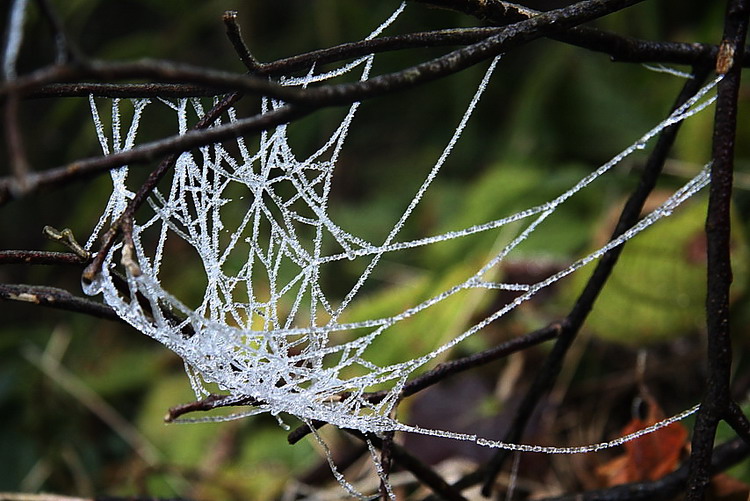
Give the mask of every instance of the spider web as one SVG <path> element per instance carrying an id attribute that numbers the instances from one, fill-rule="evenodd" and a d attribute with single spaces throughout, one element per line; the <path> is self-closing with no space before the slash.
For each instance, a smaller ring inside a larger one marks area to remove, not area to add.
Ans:
<path id="1" fill-rule="evenodd" d="M 243 138 L 181 154 L 167 183 L 155 192 L 133 222 L 133 254 L 121 243 L 110 249 L 99 277 L 83 287 L 88 294 L 103 294 L 104 300 L 129 324 L 167 346 L 182 358 L 198 399 L 208 395 L 211 384 L 239 402 L 251 397 L 258 403 L 250 411 L 212 419 L 230 419 L 262 413 L 288 413 L 308 423 L 315 419 L 364 432 L 404 431 L 472 441 L 483 446 L 544 453 L 580 453 L 612 447 L 665 426 L 696 411 L 697 406 L 642 431 L 605 443 L 574 447 L 547 447 L 506 443 L 444 430 L 424 429 L 398 421 L 394 411 L 402 387 L 416 371 L 509 312 L 546 287 L 595 260 L 663 218 L 709 183 L 708 165 L 630 230 L 592 253 L 536 283 L 508 283 L 494 280 L 496 267 L 564 203 L 653 139 L 663 129 L 694 115 L 714 103 L 713 90 L 720 78 L 708 83 L 694 97 L 628 147 L 554 199 L 540 205 L 454 231 L 415 240 L 400 240 L 400 233 L 440 171 L 474 111 L 498 63 L 499 57 L 491 62 L 445 148 L 383 240 L 371 241 L 344 229 L 336 221 L 329 207 L 336 165 L 360 103 L 353 103 L 328 140 L 309 156 L 298 158 L 289 142 L 289 126 L 282 125 L 263 132 L 252 148 Z M 526 224 L 520 233 L 483 263 L 472 275 L 437 294 L 393 315 L 353 322 L 342 320 L 386 255 L 495 230 L 514 223 Z M 520 295 L 434 350 L 395 363 L 378 365 L 368 355 L 367 348 L 396 325 L 466 290 L 514 290 Z M 174 112 L 178 132 L 185 135 L 191 123 L 205 115 L 200 99 L 112 100 L 112 123 L 106 130 L 94 97 L 90 98 L 92 114 L 104 155 L 132 148 L 146 107 L 166 107 Z M 206 289 L 193 307 L 167 290 L 162 276 L 174 247 L 191 249 Z M 109 222 L 116 221 L 134 195 L 129 185 L 129 169 L 125 166 L 112 171 L 113 190 L 106 207 L 85 248 L 90 249 Z M 356 72 L 358 80 L 368 80 L 374 58 L 371 54 L 330 71 L 278 79 L 281 84 L 303 87 Z M 361 273 L 345 294 L 338 297 L 326 290 L 323 279 L 337 262 L 361 262 Z M 267 114 L 285 103 L 264 97 L 260 111 Z M 400 14 L 402 7 L 367 38 L 377 37 Z M 368 391 L 386 388 L 387 396 L 379 400 L 367 399 Z M 116 270 L 125 274 L 128 290 L 117 289 Z M 123 103 L 129 103 L 130 125 L 123 125 Z M 230 108 L 223 120 L 237 121 L 237 112 Z"/>

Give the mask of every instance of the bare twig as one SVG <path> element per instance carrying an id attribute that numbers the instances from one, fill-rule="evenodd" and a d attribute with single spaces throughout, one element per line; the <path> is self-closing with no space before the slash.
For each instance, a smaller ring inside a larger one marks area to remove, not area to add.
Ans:
<path id="1" fill-rule="evenodd" d="M 262 66 L 251 53 L 242 36 L 240 27 L 237 22 L 237 11 L 224 11 L 223 19 L 226 29 L 227 35 L 240 58 L 251 75 L 262 71 Z"/>
<path id="2" fill-rule="evenodd" d="M 82 246 L 77 241 L 73 233 L 69 228 L 65 228 L 61 231 L 58 230 L 48 225 L 43 228 L 43 234 L 48 238 L 54 241 L 58 242 L 67 247 L 83 261 L 88 261 L 91 257 L 90 253 Z"/>
<path id="3" fill-rule="evenodd" d="M 467 28 L 425 32 L 354 42 L 303 54 L 263 64 L 260 73 L 271 77 L 308 68 L 314 62 L 320 64 L 381 52 L 422 47 L 434 47 L 471 44 L 498 33 L 503 28 Z M 570 37 L 572 45 L 608 54 L 614 61 L 694 65 L 699 66 L 709 64 L 717 58 L 718 46 L 709 44 L 647 41 L 613 34 L 598 30 L 580 27 L 574 28 L 555 38 L 561 39 Z M 37 86 L 24 91 L 23 98 L 86 97 L 91 94 L 98 97 L 201 97 L 222 94 L 230 84 L 224 76 L 212 86 L 208 84 L 154 82 L 141 84 L 126 84 L 78 82 L 74 83 L 39 83 L 45 80 L 54 81 L 58 77 L 53 71 L 47 78 L 37 80 Z M 750 66 L 750 54 L 746 50 L 742 62 L 743 67 Z M 570 33 L 577 33 L 574 38 Z"/>
<path id="4" fill-rule="evenodd" d="M 73 295 L 66 290 L 54 287 L 19 284 L 0 284 L 0 300 L 23 302 L 79 313 L 115 321 L 124 322 L 113 309 L 107 305 Z"/>
<path id="5" fill-rule="evenodd" d="M 242 399 L 229 395 L 224 395 L 212 394 L 201 400 L 175 406 L 170 408 L 164 419 L 165 422 L 172 422 L 184 415 L 192 412 L 201 411 L 208 411 L 223 407 L 234 406 L 239 406 L 256 405 L 260 402 L 250 396 Z"/>
<path id="6" fill-rule="evenodd" d="M 680 43 L 637 39 L 585 26 L 579 26 L 550 35 L 549 38 L 597 52 L 608 54 L 612 60 L 617 62 L 680 64 L 692 66 L 705 66 L 713 64 L 718 52 L 718 46 L 709 44 L 695 43 Z M 506 1 L 487 2 L 482 0 L 411 0 L 418 2 L 449 9 L 471 15 L 491 24 L 501 25 L 526 19 L 539 15 L 539 11 Z M 750 54 L 746 53 L 742 61 L 743 66 L 750 66 Z"/>
<path id="7" fill-rule="evenodd" d="M 152 97 L 173 98 L 196 97 L 208 97 L 223 94 L 224 92 L 211 87 L 176 83 L 155 83 L 133 84 L 122 83 L 118 84 L 108 83 L 91 83 L 81 82 L 79 83 L 56 83 L 44 85 L 24 95 L 25 99 L 36 98 L 87 97 L 91 95 L 96 97 L 117 98 L 137 98 Z"/>
<path id="8" fill-rule="evenodd" d="M 43 251 L 25 250 L 5 250 L 0 252 L 0 264 L 30 264 L 53 265 L 82 265 L 88 261 L 84 259 L 79 255 L 75 253 L 67 253 Z"/>

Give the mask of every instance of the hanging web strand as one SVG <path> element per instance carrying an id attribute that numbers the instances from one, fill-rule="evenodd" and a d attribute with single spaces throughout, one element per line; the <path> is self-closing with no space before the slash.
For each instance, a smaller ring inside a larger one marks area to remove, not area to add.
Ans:
<path id="1" fill-rule="evenodd" d="M 352 104 L 326 140 L 308 156 L 299 154 L 289 140 L 291 125 L 282 125 L 265 131 L 257 138 L 210 145 L 180 155 L 170 176 L 154 192 L 133 223 L 133 245 L 140 272 L 136 277 L 120 265 L 123 244 L 115 245 L 107 254 L 100 275 L 84 288 L 88 294 L 102 294 L 105 300 L 124 320 L 177 353 L 183 359 L 192 387 L 199 398 L 208 393 L 207 385 L 214 385 L 236 402 L 252 399 L 258 403 L 246 412 L 204 420 L 227 420 L 264 413 L 293 415 L 306 422 L 318 420 L 367 433 L 402 431 L 470 441 L 483 446 L 525 452 L 577 454 L 612 447 L 659 429 L 694 412 L 696 407 L 636 433 L 606 443 L 575 447 L 547 447 L 506 443 L 446 430 L 429 430 L 398 422 L 393 411 L 403 386 L 413 373 L 536 295 L 540 291 L 595 260 L 666 217 L 710 182 L 707 167 L 627 232 L 559 271 L 534 283 L 507 283 L 495 278 L 498 266 L 528 237 L 541 231 L 560 207 L 635 152 L 642 149 L 665 128 L 691 117 L 712 104 L 718 78 L 702 88 L 693 98 L 629 146 L 552 200 L 490 221 L 476 221 L 470 226 L 416 240 L 401 240 L 405 223 L 412 217 L 461 137 L 499 61 L 493 59 L 447 144 L 397 218 L 379 239 L 365 238 L 361 228 L 343 228 L 331 203 L 336 167 L 349 135 L 357 133 L 356 120 L 359 103 Z M 359 321 L 347 320 L 363 289 L 387 256 L 512 225 L 520 225 L 518 234 L 463 277 L 430 298 L 422 298 L 394 313 Z M 509 303 L 495 308 L 482 320 L 452 332 L 450 340 L 425 353 L 410 354 L 404 359 L 380 365 L 367 354 L 374 341 L 395 331 L 394 326 L 418 315 L 429 315 L 437 305 L 466 290 L 486 291 L 507 290 L 520 293 Z M 198 99 L 112 100 L 112 123 L 106 126 L 100 112 L 101 104 L 89 98 L 95 127 L 104 155 L 134 147 L 140 122 L 147 119 L 150 107 L 162 107 L 174 113 L 174 128 L 184 135 L 204 114 L 207 103 Z M 113 192 L 85 248 L 91 249 L 97 239 L 124 211 L 137 185 L 126 166 L 112 171 Z M 374 61 L 372 54 L 320 73 L 313 66 L 305 75 L 280 78 L 280 84 L 304 87 L 342 77 L 368 80 Z M 182 287 L 170 287 L 175 275 L 170 259 L 173 249 L 183 249 L 179 265 L 186 276 L 195 274 L 200 284 L 198 298 L 182 293 Z M 337 273 L 333 264 L 351 261 L 360 264 L 359 273 L 347 284 L 342 295 L 334 293 L 325 281 Z M 260 113 L 268 113 L 285 104 L 273 99 L 262 99 Z M 403 10 L 403 5 L 368 37 L 378 37 Z M 388 395 L 378 403 L 368 400 L 367 391 L 385 388 Z M 118 270 L 126 277 L 127 292 L 115 286 L 114 272 Z M 241 120 L 233 108 L 220 120 L 226 123 Z M 354 495 L 363 496 L 337 472 L 339 481 Z"/>
<path id="2" fill-rule="evenodd" d="M 619 446 L 659 430 L 684 419 L 698 411 L 701 405 L 696 405 L 688 409 L 640 430 L 606 442 L 581 446 L 563 447 L 546 446 L 510 443 L 482 438 L 474 435 L 428 430 L 417 427 L 403 426 L 402 431 L 458 440 L 469 441 L 485 447 L 503 449 L 512 451 L 551 454 L 579 454 L 595 452 Z"/>

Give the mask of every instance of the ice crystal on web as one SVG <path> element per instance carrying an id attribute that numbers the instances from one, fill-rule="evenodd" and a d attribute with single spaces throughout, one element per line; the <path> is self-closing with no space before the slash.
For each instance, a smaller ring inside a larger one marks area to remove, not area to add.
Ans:
<path id="1" fill-rule="evenodd" d="M 537 283 L 520 284 L 494 281 L 493 269 L 565 202 L 640 148 L 666 127 L 698 113 L 714 101 L 710 94 L 719 79 L 710 83 L 672 115 L 559 196 L 543 204 L 454 231 L 417 240 L 401 240 L 401 231 L 440 171 L 474 111 L 498 63 L 497 57 L 488 67 L 445 149 L 383 239 L 373 242 L 339 226 L 329 207 L 337 161 L 360 105 L 354 102 L 328 140 L 309 156 L 300 159 L 290 144 L 287 124 L 263 132 L 258 139 L 215 144 L 181 154 L 170 177 L 150 196 L 148 209 L 140 211 L 133 223 L 133 267 L 118 266 L 127 249 L 121 242 L 109 251 L 100 274 L 86 289 L 89 294 L 101 294 L 126 322 L 167 346 L 182 358 L 198 398 L 207 395 L 206 384 L 213 384 L 239 402 L 252 398 L 257 405 L 241 415 L 289 413 L 307 422 L 317 420 L 364 432 L 408 431 L 472 441 L 485 446 L 532 452 L 573 453 L 611 447 L 640 434 L 602 444 L 564 448 L 509 444 L 443 430 L 427 430 L 399 422 L 393 411 L 400 392 L 410 375 L 452 347 L 490 324 L 562 277 L 569 275 L 668 215 L 709 182 L 707 167 L 621 237 Z M 526 225 L 518 235 L 494 254 L 470 276 L 438 294 L 393 315 L 354 322 L 342 320 L 385 255 L 496 229 L 519 221 Z M 429 316 L 431 307 L 467 289 L 506 289 L 520 292 L 516 298 L 434 350 L 390 364 L 379 365 L 368 358 L 367 348 L 396 324 L 421 313 Z M 132 148 L 146 107 L 166 106 L 173 111 L 180 135 L 204 114 L 204 105 L 199 99 L 132 100 L 128 127 L 120 116 L 124 101 L 112 101 L 112 125 L 105 127 L 96 101 L 91 97 L 91 108 L 104 155 Z M 188 247 L 193 254 L 205 288 L 195 305 L 189 304 L 163 282 L 162 271 L 170 265 L 170 249 Z M 103 229 L 123 212 L 137 185 L 129 183 L 128 166 L 112 171 L 113 192 L 86 248 L 91 248 Z M 280 79 L 282 85 L 306 86 L 356 71 L 360 81 L 368 79 L 374 58 L 371 54 L 330 71 Z M 360 261 L 362 273 L 339 298 L 326 291 L 323 279 L 335 263 L 347 260 Z M 285 104 L 272 99 L 263 99 L 261 112 L 269 112 Z M 123 269 L 128 290 L 116 287 L 115 270 Z M 369 399 L 367 391 L 386 388 L 386 398 Z M 650 432 L 692 412 L 694 408 L 640 433 Z M 369 36 L 375 37 L 396 18 L 400 10 Z M 237 121 L 236 111 L 230 108 L 223 120 Z"/>

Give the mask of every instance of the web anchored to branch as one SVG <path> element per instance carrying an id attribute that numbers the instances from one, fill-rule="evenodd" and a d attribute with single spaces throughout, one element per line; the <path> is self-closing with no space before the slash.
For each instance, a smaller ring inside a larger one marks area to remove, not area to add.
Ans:
<path id="1" fill-rule="evenodd" d="M 399 422 L 394 413 L 402 387 L 416 371 L 565 276 L 571 274 L 665 217 L 710 182 L 706 167 L 630 230 L 564 269 L 536 283 L 508 283 L 496 280 L 498 265 L 564 203 L 646 144 L 665 128 L 695 115 L 713 103 L 712 91 L 720 78 L 703 87 L 694 97 L 628 147 L 553 200 L 491 221 L 477 221 L 473 226 L 417 240 L 401 240 L 399 236 L 458 141 L 499 61 L 493 59 L 446 147 L 387 234 L 377 242 L 342 228 L 329 205 L 335 168 L 359 105 L 353 104 L 325 144 L 307 158 L 297 158 L 290 145 L 287 124 L 263 132 L 253 148 L 241 137 L 232 144 L 216 144 L 179 156 L 169 185 L 154 191 L 147 211 L 132 222 L 132 237 L 109 250 L 100 273 L 85 289 L 88 294 L 101 294 L 125 321 L 162 343 L 182 357 L 198 398 L 209 394 L 206 385 L 216 385 L 235 402 L 255 401 L 252 410 L 220 419 L 230 419 L 262 413 L 291 414 L 307 422 L 318 420 L 363 432 L 404 431 L 472 441 L 483 446 L 533 452 L 578 453 L 613 447 L 695 413 L 697 406 L 644 430 L 606 443 L 577 447 L 546 447 L 505 443 L 447 430 L 425 429 Z M 411 307 L 388 316 L 348 322 L 346 316 L 386 255 L 499 229 L 512 223 L 525 225 L 518 235 L 491 255 L 474 273 L 426 300 L 415 300 Z M 375 363 L 370 349 L 375 340 L 389 335 L 397 324 L 418 315 L 430 315 L 431 308 L 465 290 L 500 290 L 517 291 L 520 295 L 435 349 L 391 364 Z M 123 100 L 112 101 L 112 124 L 107 133 L 94 98 L 90 105 L 104 154 L 130 149 L 148 107 L 166 106 L 173 110 L 180 135 L 205 114 L 201 100 L 131 100 L 131 124 L 123 124 Z M 172 249 L 188 247 L 195 256 L 205 291 L 193 305 L 166 289 L 164 272 Z M 107 223 L 116 221 L 133 197 L 126 166 L 112 172 L 113 191 L 103 215 L 86 246 L 90 250 Z M 328 72 L 279 79 L 283 85 L 304 87 L 358 70 L 360 81 L 368 79 L 374 56 L 365 57 Z M 338 262 L 361 262 L 360 273 L 344 294 L 333 296 L 324 279 Z M 261 112 L 267 113 L 284 106 L 282 102 L 263 98 Z M 117 268 L 123 270 L 128 289 L 118 286 Z M 367 392 L 385 390 L 385 399 L 368 399 Z M 237 121 L 235 109 L 229 109 L 224 120 Z M 369 36 L 375 37 L 394 19 L 395 15 Z"/>

